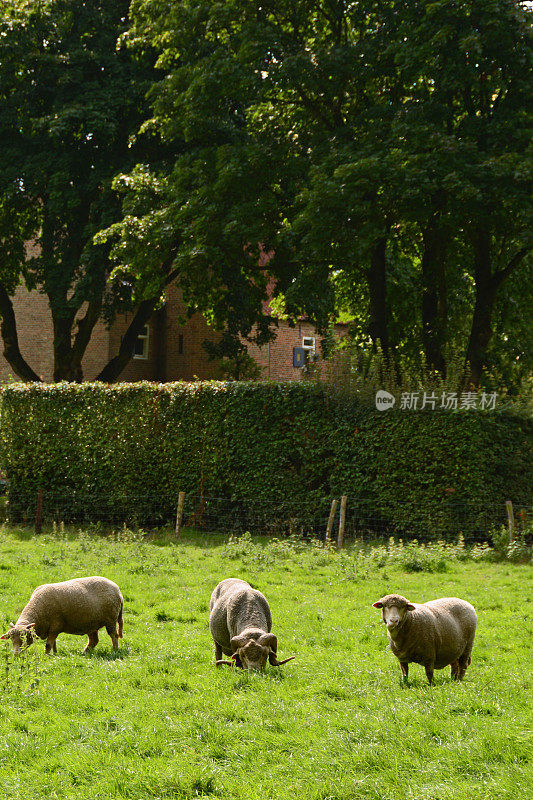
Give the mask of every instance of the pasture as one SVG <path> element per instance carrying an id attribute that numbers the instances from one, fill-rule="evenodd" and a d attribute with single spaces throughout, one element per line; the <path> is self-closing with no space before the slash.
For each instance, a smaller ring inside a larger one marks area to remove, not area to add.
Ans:
<path id="1" fill-rule="evenodd" d="M 79 798 L 139 800 L 200 797 L 233 800 L 347 800 L 366 797 L 378 800 L 516 800 L 530 795 L 532 787 L 531 757 L 532 567 L 486 561 L 480 549 L 472 559 L 460 548 L 376 550 L 372 555 L 350 551 L 341 554 L 291 540 L 269 542 L 187 534 L 176 544 L 125 531 L 111 537 L 58 530 L 36 537 L 23 530 L 3 529 L 0 533 L 0 585 L 3 629 L 16 618 L 37 585 L 84 575 L 101 574 L 119 583 L 125 599 L 124 637 L 116 654 L 104 630 L 94 654 L 81 656 L 87 638 L 60 635 L 57 657 L 45 657 L 43 641 L 35 644 L 20 660 L 13 661 L 10 645 L 1 642 L 0 797 L 18 800 Z M 387 647 L 386 632 L 371 602 L 394 590 L 418 602 L 445 595 L 459 595 L 475 604 L 480 621 L 471 665 L 462 684 L 451 683 L 448 669 L 435 673 L 436 686 L 428 687 L 423 668 L 412 664 L 409 686 L 401 686 L 399 665 Z M 217 582 L 229 576 L 243 577 L 267 596 L 271 606 L 280 659 L 296 654 L 296 660 L 261 674 L 247 674 L 228 667 L 216 669 L 208 622 L 209 595 Z"/>

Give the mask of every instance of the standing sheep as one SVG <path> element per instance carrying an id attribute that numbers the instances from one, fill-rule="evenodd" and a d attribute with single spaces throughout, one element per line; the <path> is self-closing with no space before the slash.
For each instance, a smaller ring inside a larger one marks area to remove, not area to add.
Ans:
<path id="1" fill-rule="evenodd" d="M 46 584 L 36 588 L 16 623 L 0 639 L 12 639 L 14 654 L 19 653 L 25 639 L 28 646 L 37 637 L 46 640 L 45 653 L 57 652 L 56 639 L 61 632 L 77 635 L 88 635 L 89 640 L 83 652 L 93 649 L 99 641 L 98 630 L 104 626 L 111 638 L 114 649 L 118 649 L 118 639 L 123 637 L 123 598 L 117 584 L 103 577 L 92 577 L 78 578 L 58 583 Z"/>
<path id="2" fill-rule="evenodd" d="M 471 655 L 478 619 L 474 608 L 470 603 L 458 598 L 443 598 L 421 604 L 412 604 L 402 595 L 392 594 L 383 597 L 372 606 L 382 609 L 382 618 L 387 626 L 387 634 L 392 652 L 399 660 L 404 681 L 408 679 L 408 664 L 412 662 L 424 665 L 429 684 L 433 682 L 434 669 L 441 669 L 451 664 L 451 676 L 456 680 L 462 680 L 467 668 L 471 662 Z"/>
<path id="3" fill-rule="evenodd" d="M 253 588 L 243 580 L 228 578 L 219 583 L 212 594 L 210 602 L 210 629 L 215 645 L 216 665 L 234 665 L 249 670 L 263 670 L 268 659 L 271 665 L 279 666 L 293 659 L 293 656 L 282 661 L 277 661 L 277 637 L 271 633 L 272 619 L 269 605 L 263 594 Z M 232 661 L 222 660 L 222 653 L 231 656 Z"/>

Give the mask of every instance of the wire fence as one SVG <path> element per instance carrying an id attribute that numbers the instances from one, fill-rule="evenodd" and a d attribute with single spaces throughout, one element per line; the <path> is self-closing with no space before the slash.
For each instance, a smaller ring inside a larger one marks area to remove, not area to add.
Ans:
<path id="1" fill-rule="evenodd" d="M 392 536 L 423 541 L 439 539 L 454 540 L 461 534 L 466 542 L 490 541 L 492 532 L 506 525 L 519 532 L 530 530 L 532 521 L 532 505 L 516 498 L 510 505 L 500 498 L 482 506 L 470 499 L 445 498 L 440 505 L 418 506 L 411 503 L 377 503 L 373 499 L 349 496 L 343 499 L 321 498 L 312 508 L 294 499 L 226 498 L 190 492 L 180 494 L 127 494 L 116 496 L 72 490 L 68 492 L 39 491 L 35 494 L 23 496 L 8 492 L 5 513 L 10 522 L 34 525 L 39 531 L 43 523 L 75 523 L 83 526 L 97 523 L 114 528 L 124 526 L 148 529 L 169 526 L 177 530 L 190 529 L 223 534 L 248 532 L 255 534 L 282 536 L 290 535 L 325 540 L 328 534 L 331 539 L 383 539 Z"/>

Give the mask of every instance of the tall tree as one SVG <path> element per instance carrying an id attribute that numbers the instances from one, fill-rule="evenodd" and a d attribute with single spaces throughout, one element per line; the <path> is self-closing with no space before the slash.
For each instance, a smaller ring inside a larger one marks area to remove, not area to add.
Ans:
<path id="1" fill-rule="evenodd" d="M 28 289 L 35 289 L 47 295 L 53 324 L 54 380 L 82 380 L 82 359 L 97 321 L 126 309 L 135 311 L 121 348 L 126 362 L 131 355 L 133 342 L 159 300 L 164 283 L 172 276 L 168 261 L 137 285 L 113 275 L 108 244 L 95 244 L 92 236 L 121 217 L 121 202 L 111 186 L 115 173 L 130 169 L 146 152 L 150 141 L 133 138 L 146 115 L 145 94 L 154 76 L 150 64 L 117 46 L 117 38 L 127 29 L 128 0 L 8 0 L 3 6 L 0 24 L 0 314 L 5 356 L 16 374 L 27 381 L 40 379 L 19 349 L 16 316 L 11 297 L 21 280 Z M 29 239 L 36 243 L 31 258 L 25 248 Z"/>
<path id="2" fill-rule="evenodd" d="M 233 345 L 257 321 L 268 278 L 256 269 L 262 248 L 275 254 L 267 265 L 290 315 L 305 313 L 323 327 L 336 314 L 338 297 L 355 309 L 362 339 L 394 361 L 398 351 L 408 352 L 443 374 L 446 370 L 445 353 L 450 344 L 463 350 L 471 384 L 478 385 L 490 354 L 493 310 L 510 275 L 522 268 L 530 248 L 530 164 L 528 103 L 531 83 L 531 30 L 528 12 L 518 0 L 371 0 L 365 3 L 313 0 L 217 3 L 187 0 L 179 3 L 133 0 L 133 26 L 128 35 L 132 46 L 155 48 L 166 77 L 152 90 L 153 126 L 166 142 L 185 141 L 188 148 L 173 161 L 172 169 L 149 175 L 166 186 L 158 220 L 133 204 L 130 224 L 115 228 L 121 239 L 114 253 L 142 252 L 146 227 L 165 248 L 179 238 L 178 263 L 186 296 L 196 297 L 215 322 L 228 325 L 230 308 L 234 325 L 228 327 Z M 131 197 L 135 195 L 139 174 L 124 179 Z M 269 335 L 270 320 L 264 319 L 257 330 L 263 339 Z"/>
<path id="3" fill-rule="evenodd" d="M 531 130 L 533 43 L 531 17 L 524 4 L 515 0 L 472 2 L 443 0 L 437 3 L 404 3 L 402 37 L 397 47 L 396 60 L 408 76 L 411 89 L 405 111 L 408 144 L 419 130 L 435 150 L 446 155 L 446 170 L 439 177 L 440 216 L 448 217 L 448 242 L 454 238 L 463 243 L 463 252 L 469 255 L 466 267 L 474 281 L 475 295 L 471 326 L 465 357 L 469 383 L 479 385 L 489 354 L 495 304 L 504 284 L 523 264 L 532 247 L 531 169 L 532 165 Z M 442 229 L 440 225 L 436 246 L 443 247 Z"/>

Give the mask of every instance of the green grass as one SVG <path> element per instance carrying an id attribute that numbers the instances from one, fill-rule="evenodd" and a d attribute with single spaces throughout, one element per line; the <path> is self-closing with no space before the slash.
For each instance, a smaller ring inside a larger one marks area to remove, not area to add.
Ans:
<path id="1" fill-rule="evenodd" d="M 58 638 L 58 656 L 45 657 L 43 641 L 33 646 L 23 661 L 14 662 L 4 642 L 0 655 L 0 685 L 3 691 L 0 725 L 1 798 L 40 798 L 188 798 L 348 800 L 353 797 L 386 800 L 479 800 L 529 797 L 532 789 L 530 712 L 531 690 L 531 566 L 470 560 L 460 551 L 383 552 L 338 554 L 291 542 L 264 543 L 187 535 L 178 545 L 125 533 L 120 541 L 90 535 L 31 537 L 29 533 L 6 530 L 0 533 L 0 584 L 4 627 L 17 616 L 37 584 L 97 573 L 118 581 L 125 598 L 125 637 L 116 655 L 105 631 L 93 655 L 82 657 L 85 638 L 63 635 Z M 475 604 L 480 620 L 472 664 L 462 684 L 451 683 L 448 670 L 436 672 L 436 685 L 428 688 L 422 667 L 412 665 L 410 686 L 400 686 L 400 668 L 387 647 L 385 631 L 371 602 L 393 590 L 419 602 L 440 596 L 459 595 Z M 271 604 L 280 658 L 296 655 L 298 659 L 280 668 L 268 667 L 264 674 L 246 674 L 230 668 L 216 669 L 208 625 L 208 606 L 211 591 L 221 578 L 241 576 L 265 593 Z"/>

